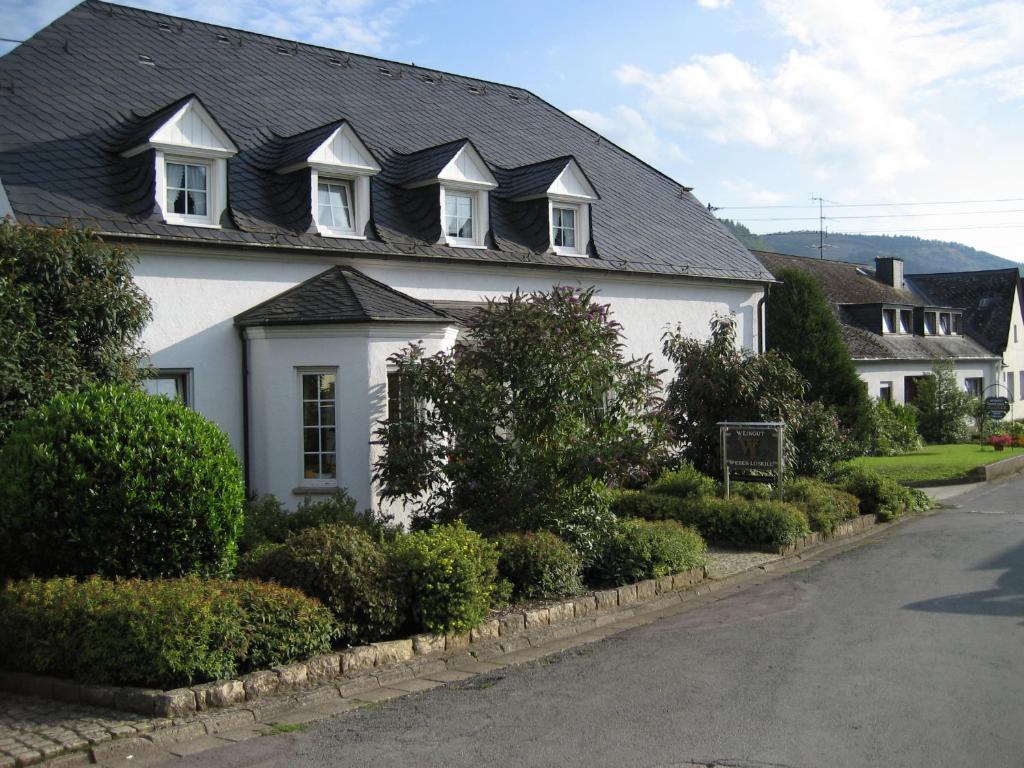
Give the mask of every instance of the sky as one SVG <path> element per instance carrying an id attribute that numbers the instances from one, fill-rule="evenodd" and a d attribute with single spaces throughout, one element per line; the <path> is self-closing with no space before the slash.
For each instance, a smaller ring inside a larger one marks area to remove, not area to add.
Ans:
<path id="1" fill-rule="evenodd" d="M 822 198 L 828 231 L 903 234 L 961 242 L 1016 261 L 1024 257 L 1024 0 L 903 2 L 883 0 L 640 0 L 630 3 L 582 0 L 496 2 L 476 0 L 133 0 L 124 4 L 526 87 L 689 187 L 700 200 L 757 232 L 819 228 L 819 206 L 812 198 Z M 22 41 L 75 4 L 63 0 L 0 0 L 0 36 Z M 0 42 L 0 54 L 15 45 Z"/>

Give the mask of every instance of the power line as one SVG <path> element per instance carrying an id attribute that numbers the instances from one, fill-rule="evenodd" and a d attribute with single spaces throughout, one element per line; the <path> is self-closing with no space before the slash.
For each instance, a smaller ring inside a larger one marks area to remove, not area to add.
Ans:
<path id="1" fill-rule="evenodd" d="M 1001 199 L 969 200 L 900 202 L 887 202 L 851 204 L 829 203 L 832 208 L 892 207 L 920 206 L 931 205 L 954 205 L 1000 203 L 1009 202 L 1024 202 L 1024 198 L 1003 198 Z M 711 206 L 713 211 L 724 210 L 760 210 L 783 209 L 807 209 L 817 207 L 813 204 L 775 204 L 771 205 L 717 206 Z"/>
<path id="2" fill-rule="evenodd" d="M 1024 224 L 1001 224 L 967 226 L 949 227 L 929 227 L 902 229 L 867 230 L 849 231 L 834 234 L 886 234 L 896 232 L 911 232 L 944 231 L 981 230 L 992 229 L 1024 229 Z"/>
<path id="3" fill-rule="evenodd" d="M 885 219 L 919 217 L 954 216 L 961 216 L 984 215 L 1006 213 L 1022 213 L 1024 209 L 1003 209 L 983 211 L 958 211 L 897 214 L 845 215 L 824 217 L 827 221 L 840 220 Z M 774 217 L 738 218 L 737 220 L 743 222 L 770 221 L 818 221 L 821 215 L 810 217 Z"/>

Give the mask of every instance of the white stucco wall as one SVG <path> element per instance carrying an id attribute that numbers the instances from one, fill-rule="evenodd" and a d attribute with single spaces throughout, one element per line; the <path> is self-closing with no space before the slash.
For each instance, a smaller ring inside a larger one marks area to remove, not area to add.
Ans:
<path id="1" fill-rule="evenodd" d="M 1002 385 L 998 390 L 994 388 L 987 394 L 1007 396 L 1006 381 L 1007 374 L 1012 375 L 1014 383 L 1011 410 L 1006 419 L 1024 419 L 1024 381 L 1022 377 L 1024 373 L 1024 324 L 1019 296 L 1015 293 L 1010 324 L 1008 330 L 1007 344 L 998 371 L 998 383 Z"/>
<path id="2" fill-rule="evenodd" d="M 882 382 L 892 382 L 893 402 L 905 404 L 905 378 L 909 376 L 920 376 L 929 375 L 932 371 L 932 362 L 925 360 L 918 361 L 900 360 L 883 360 L 871 361 L 855 360 L 855 366 L 860 377 L 866 382 L 869 396 L 878 399 Z M 966 378 L 983 377 L 986 386 L 993 381 L 993 362 L 981 360 L 973 361 L 954 361 L 954 370 L 959 384 L 964 387 Z"/>
<path id="3" fill-rule="evenodd" d="M 758 349 L 756 312 L 764 288 L 757 284 L 668 277 L 615 275 L 490 264 L 474 265 L 253 255 L 154 246 L 141 251 L 135 279 L 153 301 L 154 318 L 142 337 L 154 367 L 190 370 L 193 407 L 225 428 L 240 457 L 243 453 L 242 383 L 242 345 L 232 317 L 338 263 L 349 264 L 391 287 L 420 299 L 474 301 L 521 291 L 548 290 L 554 285 L 595 286 L 624 329 L 627 356 L 652 355 L 657 368 L 668 368 L 660 350 L 662 333 L 679 323 L 689 335 L 706 339 L 714 313 L 735 314 L 740 344 L 750 349 Z M 430 337 L 425 328 L 383 330 L 379 324 L 370 336 L 367 329 L 324 332 L 304 337 L 297 331 L 274 333 L 250 341 L 250 481 L 253 492 L 272 493 L 293 506 L 301 498 L 291 492 L 298 486 L 300 453 L 296 366 L 337 366 L 339 370 L 339 466 L 340 480 L 363 506 L 373 504 L 369 483 L 370 437 L 375 420 L 383 416 L 387 356 L 411 340 Z M 443 332 L 430 343 L 452 344 L 453 332 Z"/>

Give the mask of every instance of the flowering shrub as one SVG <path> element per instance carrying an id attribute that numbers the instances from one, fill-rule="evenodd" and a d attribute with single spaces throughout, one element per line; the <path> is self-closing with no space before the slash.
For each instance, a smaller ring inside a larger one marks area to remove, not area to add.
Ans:
<path id="1" fill-rule="evenodd" d="M 988 444 L 999 450 L 1001 450 L 1013 444 L 1013 439 L 1010 435 L 1002 434 L 996 434 L 990 436 L 987 440 Z"/>
<path id="2" fill-rule="evenodd" d="M 422 404 L 417 417 L 381 426 L 376 435 L 384 448 L 374 473 L 386 496 L 404 500 L 421 524 L 461 519 L 486 534 L 510 530 L 553 530 L 575 546 L 578 541 L 591 550 L 595 537 L 588 529 L 603 527 L 609 516 L 596 482 L 643 481 L 664 446 L 659 379 L 649 359 L 624 360 L 621 328 L 591 291 L 556 286 L 550 293 L 516 294 L 491 302 L 469 323 L 467 339 L 458 342 L 451 352 L 428 356 L 415 345 L 389 359 L 402 382 L 403 396 Z"/>

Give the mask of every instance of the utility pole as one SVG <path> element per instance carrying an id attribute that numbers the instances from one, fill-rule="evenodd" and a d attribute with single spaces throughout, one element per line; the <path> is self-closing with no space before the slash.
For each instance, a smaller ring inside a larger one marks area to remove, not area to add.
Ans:
<path id="1" fill-rule="evenodd" d="M 819 259 L 823 259 L 825 249 L 832 246 L 826 244 L 825 241 L 826 232 L 824 224 L 826 217 L 824 217 L 823 208 L 824 202 L 830 202 L 819 196 L 811 196 L 812 202 L 818 202 L 819 206 L 819 242 L 818 246 L 809 246 L 816 247 L 819 251 Z"/>

